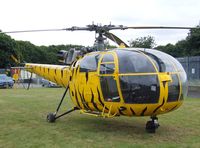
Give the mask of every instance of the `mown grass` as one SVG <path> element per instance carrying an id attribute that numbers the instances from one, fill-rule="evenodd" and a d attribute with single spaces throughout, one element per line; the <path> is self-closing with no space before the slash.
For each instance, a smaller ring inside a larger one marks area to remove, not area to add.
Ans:
<path id="1" fill-rule="evenodd" d="M 122 117 L 109 119 L 97 118 L 90 116 L 80 114 L 79 111 L 74 112 L 56 121 L 57 122 L 52 124 L 46 122 L 46 116 L 48 112 L 54 112 L 57 105 L 65 89 L 57 88 L 54 89 L 50 88 L 33 88 L 28 91 L 23 89 L 0 89 L 0 147 L 10 148 L 45 147 L 122 147 L 193 147 L 200 148 L 200 99 L 187 99 L 181 108 L 176 111 L 163 115 L 159 116 L 159 123 L 161 125 L 155 134 L 150 134 L 146 133 L 145 128 L 146 121 L 150 119 L 147 117 L 137 118 Z M 72 105 L 69 99 L 64 102 L 63 110 L 68 108 Z"/>

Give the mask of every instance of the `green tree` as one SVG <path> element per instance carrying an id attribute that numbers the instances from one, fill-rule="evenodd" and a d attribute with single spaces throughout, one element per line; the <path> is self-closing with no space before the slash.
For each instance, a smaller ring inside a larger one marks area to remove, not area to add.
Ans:
<path id="1" fill-rule="evenodd" d="M 179 57 L 187 55 L 186 52 L 185 54 L 187 48 L 186 46 L 187 42 L 184 40 L 180 40 L 182 41 L 177 42 L 175 45 L 171 44 L 170 43 L 164 46 L 157 46 L 156 49 L 157 49 L 164 52 L 169 54 L 175 57 Z"/>
<path id="2" fill-rule="evenodd" d="M 187 43 L 188 41 L 188 48 L 187 46 L 188 51 L 187 49 L 188 54 L 193 56 L 200 55 L 200 26 L 196 26 L 199 28 L 191 29 L 187 37 L 186 38 Z"/>
<path id="3" fill-rule="evenodd" d="M 159 46 L 155 48 L 159 50 L 160 50 L 169 54 L 170 54 L 175 57 L 188 56 L 200 56 L 200 28 L 196 28 L 194 29 L 190 29 L 190 30 L 186 39 L 179 41 L 174 45 L 170 44 L 168 44 L 165 46 Z M 200 26 L 196 26 L 199 27 L 200 27 Z"/>
<path id="4" fill-rule="evenodd" d="M 130 47 L 146 48 L 153 48 L 155 46 L 155 42 L 154 37 L 150 36 L 146 36 L 148 37 L 142 37 L 134 39 L 136 40 L 131 40 L 130 43 Z"/>
<path id="5" fill-rule="evenodd" d="M 9 67 L 14 65 L 14 63 L 11 58 L 11 54 L 16 52 L 14 50 L 15 46 L 15 42 L 12 38 L 11 40 L 11 37 L 5 34 L 1 33 L 0 34 L 0 68 L 2 68 Z"/>

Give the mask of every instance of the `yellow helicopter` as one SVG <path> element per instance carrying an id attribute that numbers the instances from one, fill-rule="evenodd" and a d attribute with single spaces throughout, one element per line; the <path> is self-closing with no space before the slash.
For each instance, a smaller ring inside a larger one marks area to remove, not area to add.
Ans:
<path id="1" fill-rule="evenodd" d="M 61 29 L 41 30 L 28 30 L 24 31 L 4 32 L 7 33 L 34 32 L 43 31 L 61 31 L 59 30 L 74 31 L 84 30 L 87 31 L 94 31 L 97 35 L 93 48 L 82 48 L 81 50 L 71 49 L 68 51 L 62 51 L 58 54 L 63 58 L 65 65 L 54 65 L 40 64 L 26 63 L 25 68 L 32 73 L 35 73 L 66 88 L 62 98 L 55 112 L 47 114 L 47 122 L 55 122 L 55 120 L 75 110 L 80 110 L 80 113 L 103 117 L 130 116 L 150 116 L 151 120 L 146 123 L 146 131 L 153 134 L 159 126 L 157 115 L 167 113 L 175 110 L 181 106 L 187 94 L 187 76 L 182 66 L 176 59 L 169 55 L 160 51 L 153 49 L 133 48 L 129 48 L 127 44 L 113 34 L 108 31 L 113 30 L 138 29 L 191 29 L 195 27 L 132 27 L 108 25 L 101 26 L 92 24 L 85 27 L 74 27 Z M 57 115 L 66 94 L 68 90 L 74 105 L 74 107 L 59 115 Z M 120 45 L 119 48 L 111 49 L 106 49 L 105 44 L 105 39 L 108 38 Z"/>

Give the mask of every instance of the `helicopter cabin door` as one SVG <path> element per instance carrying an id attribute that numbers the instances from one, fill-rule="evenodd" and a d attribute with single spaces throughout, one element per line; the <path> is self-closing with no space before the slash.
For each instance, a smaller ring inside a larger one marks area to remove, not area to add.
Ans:
<path id="1" fill-rule="evenodd" d="M 102 92 L 104 100 L 104 101 L 109 102 L 120 102 L 120 96 L 119 96 L 117 84 L 116 79 L 116 62 L 113 54 L 109 53 L 110 54 L 106 53 L 108 54 L 103 55 L 103 57 L 101 58 L 99 70 L 100 82 Z"/>

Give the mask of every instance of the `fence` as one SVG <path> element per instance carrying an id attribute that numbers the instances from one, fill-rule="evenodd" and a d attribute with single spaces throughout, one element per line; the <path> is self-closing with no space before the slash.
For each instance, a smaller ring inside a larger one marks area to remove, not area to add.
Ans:
<path id="1" fill-rule="evenodd" d="M 185 57 L 177 58 L 177 60 L 181 63 L 187 74 L 187 75 L 189 82 L 194 84 L 194 83 L 199 85 L 200 83 L 200 56 L 192 56 L 190 57 Z"/>

